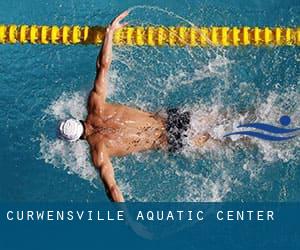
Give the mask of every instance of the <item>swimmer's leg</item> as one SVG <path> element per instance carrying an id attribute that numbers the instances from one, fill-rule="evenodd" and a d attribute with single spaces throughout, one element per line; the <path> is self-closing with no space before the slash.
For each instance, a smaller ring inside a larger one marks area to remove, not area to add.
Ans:
<path id="1" fill-rule="evenodd" d="M 205 146 L 204 145 L 211 137 L 209 133 L 205 133 L 203 134 L 198 135 L 192 140 L 194 145 L 194 146 L 199 147 Z"/>
<path id="2" fill-rule="evenodd" d="M 202 147 L 210 140 L 216 140 L 209 134 L 208 130 L 207 132 L 203 131 L 202 133 L 197 134 L 193 136 L 192 141 L 193 145 L 196 147 Z M 198 126 L 201 127 L 206 127 L 208 123 L 209 124 L 215 124 L 216 122 L 216 118 L 213 116 L 206 116 L 198 119 L 196 118 L 198 122 Z"/>
<path id="3" fill-rule="evenodd" d="M 238 147 L 245 146 L 249 148 L 253 146 L 254 144 L 252 140 L 251 142 L 251 139 L 247 137 L 243 137 L 236 141 L 232 141 L 232 140 L 228 138 L 229 139 L 222 140 L 214 138 L 208 133 L 203 133 L 205 134 L 197 135 L 192 141 L 195 147 L 199 148 L 205 146 L 205 145 L 207 142 L 211 142 L 215 145 L 224 146 L 231 146 Z"/>
<path id="4" fill-rule="evenodd" d="M 232 141 L 229 137 L 224 140 L 212 137 L 208 130 L 206 133 L 205 131 L 200 134 L 195 135 L 192 141 L 195 147 L 202 147 L 207 143 L 209 142 L 220 146 L 240 146 L 241 144 L 245 146 L 250 146 L 254 144 L 252 140 L 248 137 L 242 137 L 238 140 L 236 141 Z M 198 118 L 196 118 L 198 122 L 198 126 L 201 127 L 205 127 L 209 124 L 211 128 L 213 125 L 218 124 L 218 119 L 220 114 L 211 114 L 211 115 Z M 246 116 L 248 121 L 255 121 L 257 118 L 256 114 L 255 109 L 249 109 L 241 112 L 240 113 L 241 115 Z M 221 115 L 225 120 L 228 119 L 228 113 L 224 111 Z"/>

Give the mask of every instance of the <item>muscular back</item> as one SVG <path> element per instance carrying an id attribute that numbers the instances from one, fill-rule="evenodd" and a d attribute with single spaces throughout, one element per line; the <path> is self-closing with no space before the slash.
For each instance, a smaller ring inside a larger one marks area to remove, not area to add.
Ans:
<path id="1" fill-rule="evenodd" d="M 88 114 L 86 122 L 90 127 L 92 131 L 87 137 L 87 139 L 92 148 L 101 143 L 104 143 L 110 156 L 120 156 L 132 153 L 166 146 L 166 140 L 165 123 L 163 119 L 151 113 L 126 106 L 118 104 L 112 104 L 104 102 L 96 92 L 92 91 L 89 98 L 88 105 Z"/>

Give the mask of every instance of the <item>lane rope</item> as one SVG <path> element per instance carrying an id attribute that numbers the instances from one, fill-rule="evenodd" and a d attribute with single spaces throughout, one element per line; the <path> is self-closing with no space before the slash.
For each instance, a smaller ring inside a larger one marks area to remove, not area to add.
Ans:
<path id="1" fill-rule="evenodd" d="M 114 37 L 114 44 L 118 45 L 137 46 L 188 46 L 192 47 L 219 46 L 245 46 L 249 45 L 256 46 L 300 46 L 300 27 L 188 27 L 180 26 L 176 27 L 172 26 L 150 26 L 146 27 L 138 26 L 134 27 L 127 27 L 115 32 Z M 89 44 L 102 44 L 104 37 L 106 28 L 98 26 L 58 26 L 16 25 L 0 25 L 0 44 L 15 44 L 17 43 L 24 44 L 28 43 L 33 44 L 62 44 L 66 45 Z"/>

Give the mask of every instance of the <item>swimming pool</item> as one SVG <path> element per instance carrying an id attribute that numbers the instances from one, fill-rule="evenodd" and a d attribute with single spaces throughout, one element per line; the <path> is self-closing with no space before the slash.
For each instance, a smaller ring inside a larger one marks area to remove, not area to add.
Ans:
<path id="1" fill-rule="evenodd" d="M 90 162 L 87 146 L 83 141 L 70 146 L 56 139 L 55 128 L 58 120 L 70 115 L 81 118 L 86 114 L 85 101 L 94 79 L 96 58 L 99 48 L 92 46 L 62 46 L 0 45 L 1 125 L 1 150 L 0 201 L 104 201 L 106 197 L 102 186 Z M 252 47 L 236 48 L 181 48 L 115 47 L 114 59 L 110 76 L 110 91 L 109 100 L 138 107 L 152 111 L 164 110 L 170 106 L 181 107 L 191 110 L 200 117 L 210 114 L 212 121 L 208 125 L 217 137 L 242 122 L 251 120 L 251 116 L 260 121 L 277 124 L 281 115 L 287 114 L 291 116 L 295 128 L 300 126 L 299 47 L 257 48 Z M 178 156 L 159 152 L 143 153 L 113 160 L 117 180 L 127 200 L 136 201 L 300 201 L 300 136 L 288 142 L 275 144 L 254 139 L 249 147 L 242 144 L 206 147 L 196 152 L 190 148 Z M 42 1 L 33 0 L 20 1 L 12 0 L 0 3 L 0 23 L 56 24 L 105 25 L 123 9 L 133 8 L 128 22 L 133 25 L 188 25 L 192 23 L 199 25 L 256 26 L 299 26 L 299 1 L 287 1 L 283 4 L 278 1 L 211 1 L 116 1 Z M 194 123 L 196 130 L 204 129 L 202 124 Z"/>

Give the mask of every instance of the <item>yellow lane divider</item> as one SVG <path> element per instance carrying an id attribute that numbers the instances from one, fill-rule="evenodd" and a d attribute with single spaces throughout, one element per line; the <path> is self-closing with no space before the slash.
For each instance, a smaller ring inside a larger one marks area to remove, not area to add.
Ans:
<path id="1" fill-rule="evenodd" d="M 300 27 L 206 27 L 185 27 L 181 26 L 177 27 L 151 26 L 147 27 L 137 26 L 135 27 L 127 27 L 115 32 L 114 39 L 114 44 L 119 45 L 152 46 L 189 46 L 193 47 L 200 46 L 243 46 L 247 45 L 260 46 L 300 46 Z M 83 26 L 48 26 L 26 25 L 0 25 L 0 44 L 14 44 L 19 43 L 23 44 L 27 43 L 34 44 L 62 44 L 66 45 L 85 44 L 99 44 L 103 42 L 105 31 L 105 27 L 93 26 L 95 27 Z"/>

